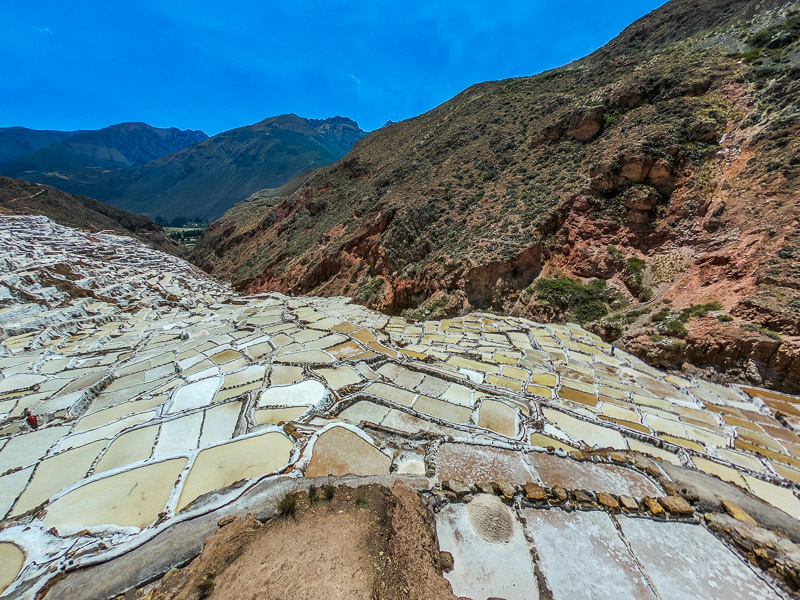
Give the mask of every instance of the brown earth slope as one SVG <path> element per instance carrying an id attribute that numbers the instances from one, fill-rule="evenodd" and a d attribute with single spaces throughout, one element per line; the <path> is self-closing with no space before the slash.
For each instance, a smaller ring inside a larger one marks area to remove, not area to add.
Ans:
<path id="1" fill-rule="evenodd" d="M 475 85 L 427 114 L 384 128 L 362 139 L 345 158 L 276 193 L 257 194 L 232 209 L 210 228 L 195 251 L 194 260 L 206 270 L 231 280 L 238 289 L 352 296 L 373 307 L 422 319 L 478 309 L 525 315 L 541 320 L 576 319 L 657 365 L 678 369 L 686 361 L 758 383 L 796 392 L 800 387 L 800 195 L 800 2 L 674 0 L 640 20 L 598 52 L 575 63 L 537 76 Z"/>
<path id="2" fill-rule="evenodd" d="M 45 216 L 62 225 L 95 232 L 108 230 L 118 234 L 134 237 L 158 249 L 179 256 L 184 254 L 184 247 L 168 237 L 160 226 L 144 216 L 100 202 L 91 198 L 70 194 L 49 186 L 7 177 L 0 176 L 0 215 L 40 215 Z"/>
<path id="3" fill-rule="evenodd" d="M 327 501 L 318 496 L 314 504 L 305 493 L 295 495 L 294 515 L 262 524 L 252 516 L 225 524 L 206 544 L 201 555 L 183 569 L 169 572 L 146 597 L 151 600 L 195 600 L 205 598 L 216 600 L 235 600 L 265 598 L 279 600 L 363 598 L 367 599 L 456 600 L 449 583 L 443 576 L 432 515 L 415 491 L 398 482 L 389 489 L 378 486 L 363 486 L 354 490 L 346 487 L 334 488 L 334 497 Z"/>

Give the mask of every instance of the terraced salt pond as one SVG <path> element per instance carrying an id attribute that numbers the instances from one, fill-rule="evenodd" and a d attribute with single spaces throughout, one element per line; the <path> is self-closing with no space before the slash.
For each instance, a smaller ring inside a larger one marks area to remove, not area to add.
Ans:
<path id="1" fill-rule="evenodd" d="M 0 218 L 0 293 L 4 290 L 0 318 L 0 554 L 0 586 L 10 585 L 8 594 L 32 594 L 56 570 L 136 545 L 180 521 L 224 506 L 266 479 L 360 475 L 411 475 L 432 482 L 527 482 L 639 496 L 664 494 L 659 485 L 637 470 L 572 461 L 565 455 L 600 447 L 635 453 L 726 480 L 796 518 L 800 516 L 800 438 L 789 425 L 800 412 L 800 399 L 753 387 L 721 386 L 658 371 L 574 325 L 542 325 L 525 319 L 484 314 L 420 323 L 372 312 L 344 298 L 291 298 L 276 293 L 242 298 L 178 259 L 158 253 L 126 238 L 75 232 L 40 218 Z M 459 508 L 453 508 L 449 536 L 468 529 Z M 466 571 L 452 576 L 466 592 L 479 584 Z M 485 550 L 476 539 L 474 548 L 459 548 L 465 565 Z M 34 432 L 23 423 L 26 408 L 38 416 L 42 424 Z M 51 284 L 64 279 L 67 267 L 73 288 Z"/>

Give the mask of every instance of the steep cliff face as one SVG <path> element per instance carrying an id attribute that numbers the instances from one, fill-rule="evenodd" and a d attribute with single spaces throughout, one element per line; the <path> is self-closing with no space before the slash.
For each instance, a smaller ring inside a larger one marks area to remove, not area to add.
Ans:
<path id="1" fill-rule="evenodd" d="M 344 159 L 280 190 L 256 195 L 233 208 L 208 230 L 193 257 L 204 269 L 230 279 L 240 289 L 352 296 L 373 307 L 422 319 L 478 308 L 545 319 L 577 319 L 651 361 L 676 368 L 685 361 L 779 388 L 797 390 L 800 372 L 800 230 L 798 226 L 800 174 L 800 22 L 798 2 L 738 2 L 674 0 L 634 24 L 597 53 L 559 69 L 533 77 L 478 84 L 422 116 L 382 128 L 360 141 Z M 718 328 L 738 351 L 711 351 L 708 338 Z"/>

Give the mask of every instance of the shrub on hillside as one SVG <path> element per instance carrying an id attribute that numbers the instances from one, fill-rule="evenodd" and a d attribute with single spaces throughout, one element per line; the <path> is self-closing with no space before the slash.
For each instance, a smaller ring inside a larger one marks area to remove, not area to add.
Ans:
<path id="1" fill-rule="evenodd" d="M 608 307 L 609 293 L 606 286 L 606 280 L 596 279 L 586 284 L 576 280 L 565 278 L 546 279 L 542 278 L 537 281 L 534 288 L 540 300 L 569 314 L 579 323 L 584 323 L 596 320 L 608 314 Z"/>

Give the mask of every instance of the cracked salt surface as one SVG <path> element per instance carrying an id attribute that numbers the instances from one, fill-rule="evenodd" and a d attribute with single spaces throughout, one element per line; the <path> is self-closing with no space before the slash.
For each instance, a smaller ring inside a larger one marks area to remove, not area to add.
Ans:
<path id="1" fill-rule="evenodd" d="M 642 519 L 619 517 L 621 528 L 634 553 L 642 563 L 645 572 L 652 581 L 662 600 L 682 600 L 688 598 L 702 598 L 710 600 L 729 600 L 733 598 L 744 600 L 776 600 L 781 598 L 741 560 L 732 553 L 717 539 L 701 526 L 683 523 L 664 524 Z"/>
<path id="2" fill-rule="evenodd" d="M 441 550 L 452 553 L 454 560 L 454 570 L 444 575 L 451 584 L 455 595 L 476 598 L 502 597 L 508 600 L 536 600 L 539 596 L 536 578 L 532 566 L 530 552 L 520 524 L 515 518 L 511 518 L 510 509 L 498 501 L 501 510 L 507 512 L 510 526 L 508 541 L 491 541 L 482 537 L 475 529 L 466 504 L 450 504 L 436 516 L 436 528 Z"/>

